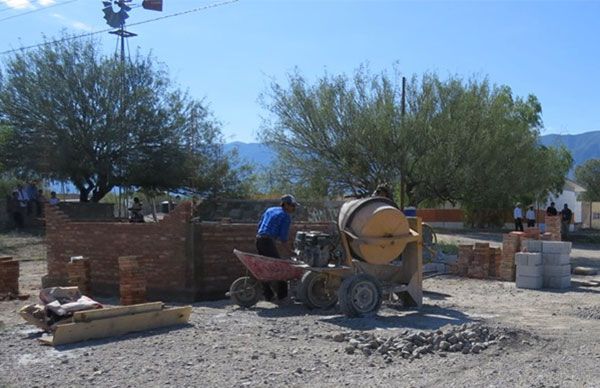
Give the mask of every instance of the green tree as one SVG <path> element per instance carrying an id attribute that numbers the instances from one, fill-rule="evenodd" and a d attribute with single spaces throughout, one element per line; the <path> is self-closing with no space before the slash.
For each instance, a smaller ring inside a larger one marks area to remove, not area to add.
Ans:
<path id="1" fill-rule="evenodd" d="M 575 175 L 577 182 L 583 186 L 587 190 L 582 195 L 582 200 L 594 202 L 600 201 L 600 159 L 590 159 L 575 169 Z"/>
<path id="2" fill-rule="evenodd" d="M 185 188 L 200 193 L 223 191 L 225 177 L 236 174 L 234 167 L 227 164 L 227 155 L 213 151 L 222 147 L 218 123 L 212 117 L 204 105 L 181 92 L 170 82 L 166 70 L 151 57 L 135 56 L 123 65 L 116 57 L 102 55 L 96 41 L 71 39 L 45 45 L 33 51 L 19 51 L 6 61 L 0 79 L 0 118 L 13 128 L 12 134 L 2 149 L 2 162 L 9 168 L 21 175 L 35 175 L 51 179 L 72 182 L 80 192 L 80 200 L 97 202 L 116 186 L 133 186 L 153 190 L 172 190 Z M 215 164 L 221 165 L 220 175 L 211 174 Z"/>
<path id="3" fill-rule="evenodd" d="M 384 181 L 401 187 L 401 201 L 406 194 L 406 203 L 417 205 L 424 202 L 459 202 L 468 210 L 504 210 L 522 196 L 542 197 L 550 191 L 560 191 L 572 162 L 570 155 L 565 149 L 549 149 L 539 145 L 539 130 L 542 126 L 541 106 L 535 96 L 515 97 L 509 87 L 491 85 L 487 79 L 462 79 L 453 75 L 444 81 L 434 74 L 411 77 L 407 90 L 407 109 L 403 115 L 400 100 L 399 73 L 372 75 L 363 66 L 351 77 L 325 75 L 312 84 L 297 72 L 289 76 L 289 85 L 273 84 L 263 98 L 264 105 L 272 114 L 261 133 L 264 140 L 276 150 L 291 183 L 308 185 L 318 177 L 328 188 L 327 193 L 344 191 L 357 194 L 370 192 L 377 183 Z"/>

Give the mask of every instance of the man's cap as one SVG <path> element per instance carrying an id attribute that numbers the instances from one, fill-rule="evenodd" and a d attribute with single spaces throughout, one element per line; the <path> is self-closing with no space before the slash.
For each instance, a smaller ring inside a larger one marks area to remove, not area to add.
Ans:
<path id="1" fill-rule="evenodd" d="M 286 194 L 281 197 L 281 203 L 295 205 L 295 206 L 299 206 L 300 205 L 296 200 L 294 196 L 290 194 Z"/>
<path id="2" fill-rule="evenodd" d="M 518 202 L 517 201 L 516 206 L 521 206 L 521 204 L 522 203 Z"/>

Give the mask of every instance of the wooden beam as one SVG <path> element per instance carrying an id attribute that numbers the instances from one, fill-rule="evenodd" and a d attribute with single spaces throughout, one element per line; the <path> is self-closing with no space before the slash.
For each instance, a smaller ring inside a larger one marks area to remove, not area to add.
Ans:
<path id="1" fill-rule="evenodd" d="M 191 312 L 191 306 L 172 308 L 155 311 L 151 311 L 92 320 L 88 322 L 79 322 L 56 325 L 56 329 L 53 336 L 41 339 L 42 342 L 53 345 L 53 346 L 78 342 L 86 340 L 104 338 L 122 335 L 129 333 L 188 323 Z"/>
<path id="2" fill-rule="evenodd" d="M 106 308 L 91 310 L 80 311 L 73 314 L 73 322 L 85 322 L 93 320 L 108 318 L 119 316 L 139 313 L 143 312 L 156 311 L 160 310 L 164 307 L 162 302 L 154 302 L 150 303 L 146 303 L 127 306 L 110 307 Z"/>

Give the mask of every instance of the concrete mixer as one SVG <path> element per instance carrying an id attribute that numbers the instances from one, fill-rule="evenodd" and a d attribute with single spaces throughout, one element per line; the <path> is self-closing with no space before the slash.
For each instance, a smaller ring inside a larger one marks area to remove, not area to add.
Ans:
<path id="1" fill-rule="evenodd" d="M 338 258 L 334 257 L 334 246 L 328 247 L 318 243 L 330 240 L 320 232 L 308 233 L 296 238 L 296 247 L 299 259 L 306 263 L 303 268 L 307 271 L 302 278 L 297 290 L 297 296 L 309 307 L 323 308 L 330 307 L 338 302 L 343 313 L 350 317 L 362 316 L 376 312 L 379 308 L 385 296 L 400 298 L 405 306 L 420 306 L 422 302 L 422 226 L 420 218 L 408 218 L 399 210 L 394 202 L 384 197 L 370 197 L 346 202 L 341 208 L 338 219 L 339 243 L 343 252 Z M 306 244 L 307 236 L 316 242 L 316 244 Z M 330 260 L 323 259 L 323 252 L 329 252 Z"/>

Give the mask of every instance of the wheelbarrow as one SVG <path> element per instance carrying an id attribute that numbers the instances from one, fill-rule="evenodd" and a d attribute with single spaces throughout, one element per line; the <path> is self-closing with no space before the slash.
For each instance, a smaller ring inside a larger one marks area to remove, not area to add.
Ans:
<path id="1" fill-rule="evenodd" d="M 307 269 L 307 265 L 299 261 L 291 259 L 278 259 L 256 254 L 234 250 L 233 252 L 246 268 L 249 274 L 235 280 L 230 287 L 229 296 L 234 303 L 243 307 L 250 307 L 254 305 L 261 299 L 262 293 L 261 282 L 300 280 L 295 292 L 298 298 L 309 308 L 328 308 L 334 306 L 337 302 L 337 294 L 328 291 L 332 288 L 323 283 L 328 278 Z"/>

